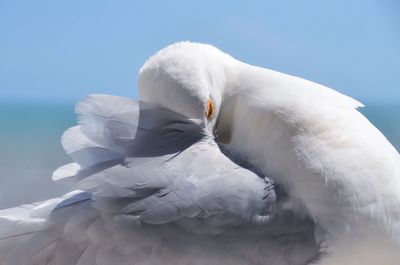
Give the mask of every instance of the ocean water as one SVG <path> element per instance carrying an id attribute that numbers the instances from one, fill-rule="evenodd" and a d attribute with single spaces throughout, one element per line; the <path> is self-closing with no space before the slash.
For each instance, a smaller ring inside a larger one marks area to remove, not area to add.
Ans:
<path id="1" fill-rule="evenodd" d="M 24 203 L 41 200 L 57 196 L 69 190 L 64 184 L 54 183 L 51 179 L 51 174 L 57 167 L 70 162 L 69 158 L 64 152 L 60 143 L 60 139 L 64 130 L 72 126 L 76 123 L 73 104 L 13 103 L 0 104 L 0 208 L 10 207 Z"/>
<path id="2" fill-rule="evenodd" d="M 71 161 L 61 148 L 60 139 L 63 131 L 76 123 L 73 104 L 7 103 L 0 103 L 0 209 L 34 201 L 42 200 L 57 196 L 68 191 L 71 187 L 51 181 L 51 173 L 58 167 Z M 380 129 L 398 150 L 400 150 L 400 103 L 398 104 L 370 104 L 365 108 L 361 109 L 362 113 L 368 117 L 372 123 Z"/>

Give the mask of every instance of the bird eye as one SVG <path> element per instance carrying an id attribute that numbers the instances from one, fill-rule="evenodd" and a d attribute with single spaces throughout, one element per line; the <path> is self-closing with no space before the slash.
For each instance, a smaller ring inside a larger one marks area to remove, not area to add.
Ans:
<path id="1" fill-rule="evenodd" d="M 205 117 L 206 116 L 209 121 L 214 113 L 214 107 L 213 103 L 211 99 L 209 99 L 207 105 L 207 109 L 205 113 Z"/>

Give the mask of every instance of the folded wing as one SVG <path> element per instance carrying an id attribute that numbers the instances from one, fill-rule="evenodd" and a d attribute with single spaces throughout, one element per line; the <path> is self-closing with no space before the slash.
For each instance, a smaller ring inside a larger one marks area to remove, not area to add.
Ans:
<path id="1" fill-rule="evenodd" d="M 270 264 L 295 264 L 288 261 L 295 256 L 298 261 L 308 260 L 316 254 L 310 223 L 306 221 L 288 221 L 287 213 L 281 214 L 279 221 L 270 221 L 276 199 L 271 181 L 237 165 L 223 153 L 210 135 L 203 129 L 200 121 L 186 119 L 180 115 L 147 103 L 120 97 L 94 94 L 78 104 L 79 125 L 66 131 L 62 138 L 63 146 L 74 162 L 60 168 L 54 172 L 53 179 L 60 181 L 76 181 L 77 190 L 63 197 L 36 204 L 0 211 L 0 264 L 133 264 L 215 264 L 217 260 L 223 264 L 254 264 L 259 259 L 269 257 Z M 282 224 L 290 234 L 282 236 Z M 293 253 L 291 257 L 284 254 L 289 250 Z M 199 261 L 193 261 L 193 257 L 199 257 Z"/>

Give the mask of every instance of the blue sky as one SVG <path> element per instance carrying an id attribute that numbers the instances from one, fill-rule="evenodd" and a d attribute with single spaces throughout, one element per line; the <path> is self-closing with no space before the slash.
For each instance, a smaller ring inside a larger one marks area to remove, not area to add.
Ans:
<path id="1" fill-rule="evenodd" d="M 136 97 L 136 83 L 138 71 L 146 59 L 158 49 L 180 40 L 190 40 L 210 43 L 246 62 L 303 77 L 329 86 L 365 102 L 380 101 L 400 101 L 400 4 L 397 0 L 307 1 L 183 1 L 83 1 L 79 0 L 57 1 L 30 1 L 0 0 L 0 101 L 40 101 L 70 102 L 75 101 L 90 93 L 106 93 Z"/>

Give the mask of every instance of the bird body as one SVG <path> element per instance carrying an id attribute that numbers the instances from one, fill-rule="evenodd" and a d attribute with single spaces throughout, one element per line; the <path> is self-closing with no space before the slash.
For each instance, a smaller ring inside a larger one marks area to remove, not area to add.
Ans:
<path id="1" fill-rule="evenodd" d="M 400 255 L 397 250 L 400 246 L 400 155 L 383 135 L 356 109 L 364 106 L 357 101 L 330 88 L 293 76 L 243 63 L 209 45 L 183 42 L 169 46 L 148 60 L 142 69 L 139 81 L 139 91 L 142 98 L 168 106 L 170 102 L 152 95 L 156 93 L 166 95 L 175 90 L 204 105 L 204 98 L 211 98 L 217 107 L 217 119 L 209 122 L 216 132 L 217 138 L 224 142 L 234 152 L 246 157 L 247 161 L 269 176 L 287 192 L 290 199 L 289 207 L 301 215 L 305 215 L 313 219 L 316 225 L 315 237 L 324 254 L 316 264 L 377 264 L 381 261 L 388 265 L 400 264 Z M 174 106 L 190 116 L 190 111 L 181 103 Z M 163 86 L 167 79 L 168 87 Z"/>

